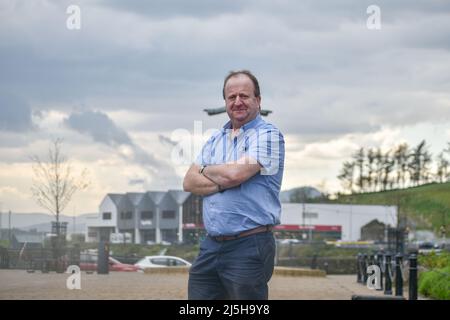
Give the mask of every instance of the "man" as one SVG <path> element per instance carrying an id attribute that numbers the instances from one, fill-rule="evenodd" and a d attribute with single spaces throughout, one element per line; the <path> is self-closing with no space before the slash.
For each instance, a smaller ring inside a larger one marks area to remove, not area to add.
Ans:
<path id="1" fill-rule="evenodd" d="M 223 86 L 223 95 L 230 120 L 221 130 L 212 135 L 203 148 L 201 153 L 185 175 L 183 186 L 184 190 L 203 196 L 203 221 L 208 234 L 205 240 L 201 243 L 199 255 L 190 269 L 188 292 L 188 299 L 268 299 L 268 282 L 272 276 L 274 265 L 275 243 L 271 228 L 279 223 L 281 209 L 279 197 L 284 165 L 284 139 L 278 129 L 261 118 L 260 109 L 261 98 L 259 85 L 255 76 L 249 70 L 233 71 L 225 78 Z"/>

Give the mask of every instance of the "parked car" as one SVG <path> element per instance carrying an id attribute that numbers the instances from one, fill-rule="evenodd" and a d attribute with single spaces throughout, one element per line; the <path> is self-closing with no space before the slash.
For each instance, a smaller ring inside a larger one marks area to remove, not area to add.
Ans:
<path id="1" fill-rule="evenodd" d="M 160 256 L 147 256 L 138 261 L 134 266 L 136 266 L 140 268 L 141 269 L 149 268 L 164 267 L 190 267 L 191 263 L 183 259 L 178 257 L 172 256 L 158 255 Z"/>
<path id="2" fill-rule="evenodd" d="M 80 270 L 85 271 L 97 271 L 97 262 L 98 256 L 90 254 L 81 254 L 80 259 Z M 140 268 L 134 265 L 130 264 L 125 264 L 112 257 L 109 257 L 109 271 L 116 271 L 135 272 L 140 270 Z"/>
<path id="3" fill-rule="evenodd" d="M 280 239 L 279 242 L 281 244 L 297 244 L 301 243 L 301 241 L 297 239 Z"/>
<path id="4" fill-rule="evenodd" d="M 418 252 L 423 254 L 427 254 L 432 252 L 439 253 L 443 250 L 442 249 L 440 245 L 431 241 L 424 241 L 422 242 L 418 242 Z"/>

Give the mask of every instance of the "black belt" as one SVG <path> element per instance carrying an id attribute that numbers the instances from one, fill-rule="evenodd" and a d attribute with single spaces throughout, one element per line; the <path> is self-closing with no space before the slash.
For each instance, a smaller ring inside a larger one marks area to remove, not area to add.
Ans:
<path id="1" fill-rule="evenodd" d="M 228 235 L 216 236 L 209 236 L 214 240 L 220 242 L 226 241 L 233 240 L 251 235 L 264 232 L 270 232 L 274 226 L 270 225 L 265 225 L 267 226 L 262 226 L 252 229 L 244 231 L 236 235 L 226 236 Z"/>

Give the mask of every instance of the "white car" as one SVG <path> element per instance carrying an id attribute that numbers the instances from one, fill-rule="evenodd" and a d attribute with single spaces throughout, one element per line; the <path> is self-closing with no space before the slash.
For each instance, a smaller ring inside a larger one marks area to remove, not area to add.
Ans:
<path id="1" fill-rule="evenodd" d="M 160 256 L 147 256 L 138 261 L 135 265 L 136 266 L 142 269 L 148 268 L 167 267 L 190 267 L 191 263 L 183 259 L 178 257 L 172 256 L 158 255 Z"/>
<path id="2" fill-rule="evenodd" d="M 280 240 L 280 243 L 283 244 L 296 244 L 301 243 L 301 241 L 297 239 L 284 239 Z"/>

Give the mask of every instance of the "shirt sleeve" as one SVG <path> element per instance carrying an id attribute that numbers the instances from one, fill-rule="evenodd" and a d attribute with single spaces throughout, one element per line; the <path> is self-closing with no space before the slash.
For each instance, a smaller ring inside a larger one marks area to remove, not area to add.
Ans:
<path id="1" fill-rule="evenodd" d="M 263 175 L 273 175 L 277 174 L 284 160 L 284 140 L 283 136 L 279 130 L 275 128 L 261 128 L 251 132 L 248 136 L 248 156 L 254 159 L 262 166 L 261 173 Z"/>
<path id="2" fill-rule="evenodd" d="M 202 148 L 201 152 L 198 155 L 194 163 L 200 166 L 204 165 L 208 165 L 211 164 L 211 156 L 212 140 L 212 136 L 205 144 Z"/>

